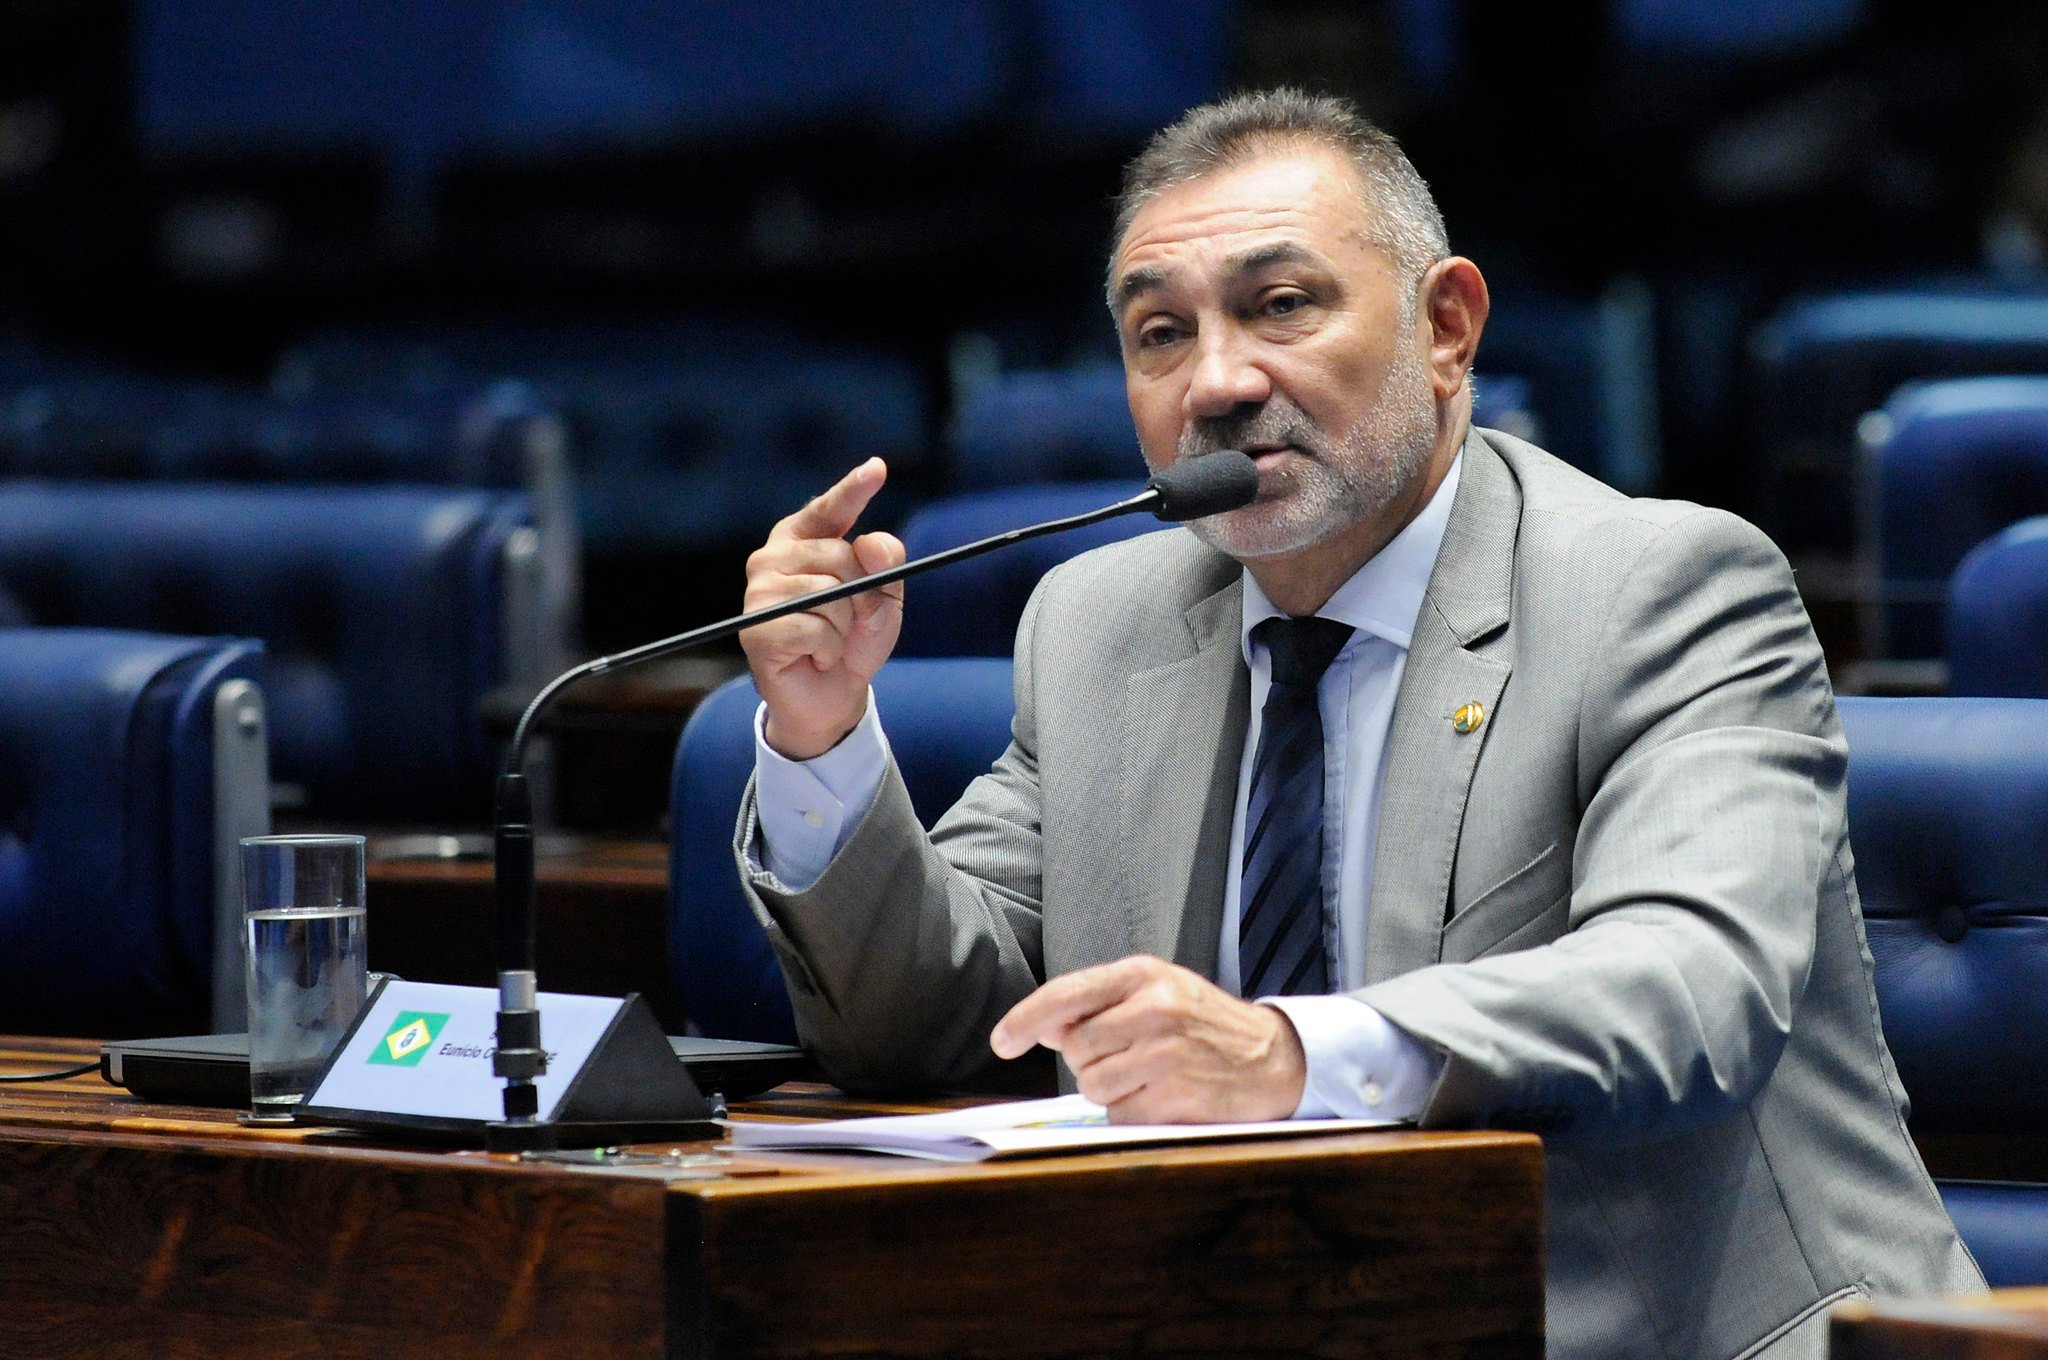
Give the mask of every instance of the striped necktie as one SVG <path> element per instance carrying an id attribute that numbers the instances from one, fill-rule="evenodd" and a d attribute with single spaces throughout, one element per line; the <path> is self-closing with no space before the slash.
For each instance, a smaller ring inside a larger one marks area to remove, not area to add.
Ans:
<path id="1" fill-rule="evenodd" d="M 1311 617 L 1267 619 L 1253 630 L 1271 659 L 1272 683 L 1264 705 L 1245 820 L 1244 853 L 1240 891 L 1240 975 L 1242 996 L 1317 994 L 1330 990 L 1322 885 L 1325 743 L 1317 692 L 1320 679 L 1355 630 L 1348 624 Z"/>

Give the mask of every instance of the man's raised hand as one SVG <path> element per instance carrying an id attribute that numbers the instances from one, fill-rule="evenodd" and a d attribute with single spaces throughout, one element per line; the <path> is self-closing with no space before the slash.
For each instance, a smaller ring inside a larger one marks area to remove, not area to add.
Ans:
<path id="1" fill-rule="evenodd" d="M 771 747 L 792 759 L 809 759 L 831 749 L 862 719 L 869 681 L 891 653 L 900 632 L 903 584 L 899 582 L 844 600 L 747 629 L 738 635 L 767 708 L 766 737 Z M 750 612 L 897 565 L 905 560 L 904 546 L 893 534 L 877 533 L 846 537 L 886 479 L 886 465 L 873 457 L 774 527 L 766 543 L 749 557 L 744 608 Z"/>

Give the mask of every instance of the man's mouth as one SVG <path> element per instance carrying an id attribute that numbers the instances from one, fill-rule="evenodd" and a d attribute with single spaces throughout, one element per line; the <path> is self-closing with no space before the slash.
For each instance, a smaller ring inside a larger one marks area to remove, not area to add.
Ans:
<path id="1" fill-rule="evenodd" d="M 1299 454 L 1298 448 L 1291 444 L 1247 444 L 1242 451 L 1252 458 L 1256 467 L 1262 472 L 1277 467 L 1289 454 Z"/>

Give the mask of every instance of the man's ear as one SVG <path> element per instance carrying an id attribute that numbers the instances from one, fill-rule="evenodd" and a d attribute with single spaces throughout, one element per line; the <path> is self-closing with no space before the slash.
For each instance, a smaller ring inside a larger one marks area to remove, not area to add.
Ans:
<path id="1" fill-rule="evenodd" d="M 1418 319 L 1427 325 L 1425 361 L 1437 401 L 1445 401 L 1457 393 L 1470 370 L 1490 308 L 1488 288 L 1477 266 L 1465 257 L 1452 256 L 1435 263 L 1425 274 L 1418 290 Z"/>

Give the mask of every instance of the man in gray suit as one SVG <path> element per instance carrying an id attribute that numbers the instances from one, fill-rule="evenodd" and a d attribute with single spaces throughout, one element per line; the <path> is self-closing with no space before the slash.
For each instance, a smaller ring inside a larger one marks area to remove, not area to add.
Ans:
<path id="1" fill-rule="evenodd" d="M 802 1033 L 836 1081 L 856 1088 L 955 1084 L 1039 1045 L 1059 1053 L 1064 1079 L 1123 1119 L 1192 1121 L 1338 1113 L 1536 1129 L 1547 1139 L 1550 1351 L 1571 1357 L 1822 1355 L 1827 1306 L 1868 1293 L 1940 1293 L 1982 1286 L 1904 1130 L 1905 1100 L 1880 1032 L 1845 828 L 1843 741 L 1822 659 L 1781 555 L 1741 520 L 1694 505 L 1625 499 L 1523 442 L 1471 426 L 1468 373 L 1489 306 L 1478 268 L 1450 252 L 1426 188 L 1391 141 L 1340 103 L 1278 90 L 1196 110 L 1157 138 L 1128 172 L 1109 284 L 1140 444 L 1153 467 L 1235 446 L 1256 456 L 1261 490 L 1250 507 L 1085 555 L 1046 577 L 1018 633 L 1014 742 L 927 838 L 916 823 L 867 692 L 901 619 L 900 586 L 743 636 L 762 696 L 759 763 L 736 843 L 751 897 L 784 965 Z M 890 535 L 847 536 L 885 474 L 871 462 L 781 524 L 749 564 L 749 609 L 901 561 Z"/>

